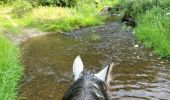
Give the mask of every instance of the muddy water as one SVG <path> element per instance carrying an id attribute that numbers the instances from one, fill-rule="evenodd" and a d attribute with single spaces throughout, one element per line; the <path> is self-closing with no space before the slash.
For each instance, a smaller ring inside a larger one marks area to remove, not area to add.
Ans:
<path id="1" fill-rule="evenodd" d="M 136 43 L 133 36 L 131 32 L 125 28 L 119 23 L 110 23 L 105 25 L 81 29 L 70 32 L 71 33 L 61 34 L 55 33 L 30 39 L 21 45 L 21 47 L 23 50 L 23 63 L 25 66 L 25 71 L 22 82 L 20 86 L 19 95 L 20 100 L 61 100 L 62 97 L 65 91 L 69 86 L 72 82 L 72 64 L 74 59 L 77 55 L 81 55 L 81 57 L 85 65 L 86 69 L 90 70 L 94 69 L 97 71 L 112 62 L 119 63 L 113 70 L 113 82 L 111 82 L 111 92 L 113 100 L 170 100 L 170 62 L 166 60 L 162 60 L 152 54 L 154 53 L 150 50 L 144 49 L 142 45 L 136 48 L 134 46 Z"/>

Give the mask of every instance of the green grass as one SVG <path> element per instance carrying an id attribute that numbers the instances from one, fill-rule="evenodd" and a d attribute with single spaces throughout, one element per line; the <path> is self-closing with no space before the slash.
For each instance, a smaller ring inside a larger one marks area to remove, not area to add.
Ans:
<path id="1" fill-rule="evenodd" d="M 170 15 L 166 15 L 167 11 L 159 7 L 155 7 L 150 10 L 146 11 L 146 13 L 141 15 L 137 18 L 138 20 L 138 25 L 135 29 L 136 37 L 145 44 L 146 47 L 150 47 L 154 48 L 155 53 L 156 53 L 163 57 L 169 58 L 170 56 Z"/>
<path id="2" fill-rule="evenodd" d="M 22 68 L 20 64 L 19 55 L 20 55 L 19 53 L 19 49 L 15 47 L 7 40 L 0 34 L 0 100 L 14 100 L 16 98 L 17 90 L 17 86 L 19 81 L 21 77 L 22 72 Z"/>
<path id="3" fill-rule="evenodd" d="M 34 27 L 35 27 L 41 30 L 46 31 L 68 31 L 79 28 L 80 27 L 84 27 L 98 25 L 103 23 L 104 19 L 99 15 L 99 11 L 95 6 L 94 4 L 88 4 L 84 3 L 82 4 L 81 2 L 81 7 L 79 6 L 77 6 L 73 8 L 51 7 L 42 7 L 34 8 L 33 11 L 23 18 L 23 22 L 27 25 L 25 26 Z"/>
<path id="4" fill-rule="evenodd" d="M 23 26 L 34 27 L 44 31 L 56 31 L 54 32 L 61 31 L 68 31 L 79 28 L 80 27 L 84 27 L 89 26 L 98 25 L 103 23 L 103 18 L 99 16 L 98 12 L 93 10 L 95 12 L 96 12 L 95 14 L 86 9 L 82 14 L 83 10 L 79 11 L 81 9 L 77 10 L 75 9 L 77 8 L 71 8 L 53 7 L 41 7 L 33 9 L 33 12 L 30 13 L 22 19 L 22 23 L 20 24 L 26 24 Z M 18 22 L 21 21 L 20 19 Z M 89 14 L 90 13 L 92 14 Z"/>
<path id="5" fill-rule="evenodd" d="M 12 19 L 12 15 L 11 17 L 10 12 L 12 11 L 12 6 L 4 6 L 0 5 L 0 30 L 4 30 L 5 29 L 12 33 L 16 34 L 20 32 L 20 30 L 18 26 L 16 25 L 15 24 L 15 19 Z M 11 21 L 10 19 L 11 18 Z"/>
<path id="6" fill-rule="evenodd" d="M 77 29 L 81 27 L 85 27 L 90 26 L 99 25 L 104 23 L 104 17 L 100 15 L 100 11 L 103 7 L 108 6 L 110 6 L 117 3 L 117 0 L 93 0 L 95 1 L 87 0 L 82 0 L 84 1 L 79 1 L 76 6 L 70 8 L 64 7 L 60 7 L 44 6 L 46 7 L 41 6 L 33 8 L 32 11 L 21 13 L 25 15 L 20 15 L 23 17 L 17 18 L 16 15 L 13 11 L 13 9 L 17 10 L 15 5 L 6 7 L 5 6 L 1 7 L 0 8 L 6 10 L 3 8 L 10 9 L 8 8 L 12 9 L 7 13 L 3 14 L 0 15 L 0 20 L 2 20 L 0 23 L 4 28 L 8 29 L 11 33 L 15 33 L 15 34 L 20 32 L 20 28 L 18 27 L 31 27 L 39 29 L 43 31 L 50 31 L 57 32 L 66 31 L 70 31 L 74 29 Z M 13 22 L 17 24 L 15 26 L 9 19 L 5 18 L 5 15 L 11 16 Z M 20 5 L 22 8 L 20 9 L 24 9 L 21 3 L 15 3 Z M 95 4 L 94 1 L 98 3 L 99 4 Z M 16 12 L 20 12 L 20 10 L 18 11 L 14 11 Z"/>
<path id="7" fill-rule="evenodd" d="M 170 0 L 126 0 L 121 2 L 117 3 L 123 7 L 124 7 L 124 12 L 132 17 L 137 23 L 137 25 L 134 29 L 136 38 L 148 48 L 153 48 L 155 54 L 159 54 L 161 57 L 170 58 L 170 15 L 167 15 L 165 14 L 170 12 Z M 159 1 L 157 4 L 156 1 Z"/>

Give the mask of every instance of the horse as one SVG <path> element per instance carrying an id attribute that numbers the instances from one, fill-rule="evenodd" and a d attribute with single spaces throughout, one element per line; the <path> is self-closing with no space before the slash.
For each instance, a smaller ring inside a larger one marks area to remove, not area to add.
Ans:
<path id="1" fill-rule="evenodd" d="M 73 64 L 73 70 L 74 82 L 70 87 L 65 93 L 62 99 L 63 100 L 110 100 L 109 89 L 109 83 L 111 79 L 111 73 L 113 65 L 113 63 L 110 65 L 106 67 L 102 70 L 100 71 L 96 74 L 93 72 L 88 71 L 84 71 L 83 68 L 84 66 L 80 56 L 77 56 L 74 61 Z"/>

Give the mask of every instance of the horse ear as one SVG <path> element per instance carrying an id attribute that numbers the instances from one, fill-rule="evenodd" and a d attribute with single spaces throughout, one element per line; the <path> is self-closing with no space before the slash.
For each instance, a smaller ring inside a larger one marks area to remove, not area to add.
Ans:
<path id="1" fill-rule="evenodd" d="M 99 72 L 100 73 L 95 74 L 95 76 L 104 82 L 110 83 L 109 82 L 111 78 L 111 74 L 113 66 L 114 66 L 112 62 L 110 65 L 110 66 L 105 67 L 104 69 Z"/>
<path id="2" fill-rule="evenodd" d="M 79 78 L 81 73 L 83 70 L 83 63 L 80 56 L 77 56 L 74 61 L 73 64 L 73 69 L 74 81 L 75 81 Z"/>

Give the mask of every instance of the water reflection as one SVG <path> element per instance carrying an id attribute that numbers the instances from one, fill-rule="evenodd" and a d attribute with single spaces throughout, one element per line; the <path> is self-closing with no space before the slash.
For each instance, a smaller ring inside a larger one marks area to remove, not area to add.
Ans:
<path id="1" fill-rule="evenodd" d="M 169 61 L 158 59 L 157 57 L 153 56 L 151 51 L 144 49 L 142 45 L 138 48 L 133 47 L 136 43 L 132 34 L 129 30 L 123 29 L 121 24 L 117 23 L 111 23 L 105 25 L 88 28 L 84 28 L 80 30 L 76 30 L 69 33 L 63 34 L 59 34 L 55 33 L 30 39 L 21 45 L 21 47 L 23 50 L 23 63 L 25 66 L 25 73 L 20 87 L 19 96 L 22 100 L 60 100 L 66 90 L 72 82 L 72 64 L 74 59 L 77 55 L 81 55 L 84 64 L 88 70 L 93 69 L 97 71 L 103 67 L 113 62 L 120 64 L 113 69 L 113 81 L 111 84 L 111 93 L 113 99 L 128 100 L 146 100 L 150 99 L 154 100 L 165 99 L 170 99 L 170 65 Z"/>

